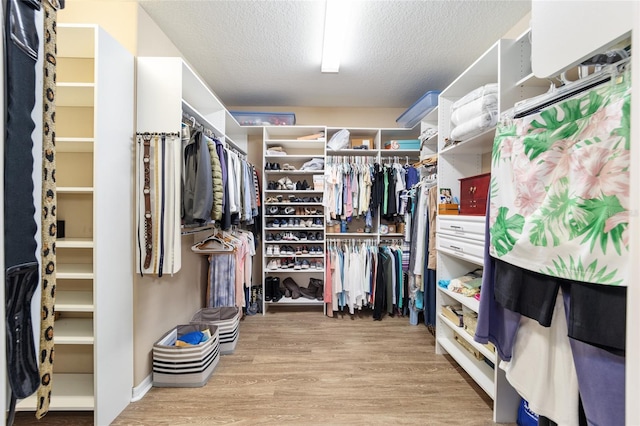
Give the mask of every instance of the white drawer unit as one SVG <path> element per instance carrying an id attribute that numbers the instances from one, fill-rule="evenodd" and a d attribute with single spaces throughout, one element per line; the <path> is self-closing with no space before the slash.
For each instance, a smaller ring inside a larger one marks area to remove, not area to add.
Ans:
<path id="1" fill-rule="evenodd" d="M 462 238 L 477 240 L 484 243 L 485 235 L 485 216 L 452 216 L 447 217 L 443 216 L 437 216 L 437 232 L 450 236 L 454 236 Z"/>
<path id="2" fill-rule="evenodd" d="M 479 265 L 483 265 L 483 261 L 484 241 L 470 240 L 443 234 L 437 234 L 436 239 L 436 246 L 438 251 L 454 256 Z"/>

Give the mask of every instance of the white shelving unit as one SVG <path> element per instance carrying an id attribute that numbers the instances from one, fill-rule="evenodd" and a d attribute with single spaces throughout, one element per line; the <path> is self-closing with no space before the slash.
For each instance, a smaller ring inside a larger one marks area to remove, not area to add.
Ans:
<path id="1" fill-rule="evenodd" d="M 247 153 L 248 135 L 259 130 L 241 127 L 210 88 L 182 58 L 174 57 L 137 57 L 137 132 L 175 133 L 180 134 L 183 113 L 193 118 L 206 129 L 210 130 L 222 142 L 225 147 L 234 149 L 240 153 Z M 182 242 L 181 235 L 193 233 L 193 229 L 181 226 L 179 214 L 176 214 L 177 220 L 172 224 L 173 240 L 177 245 L 173 251 L 174 272 L 179 272 L 182 263 L 180 246 Z M 199 227 L 200 232 L 214 227 L 210 222 L 207 226 Z M 175 167 L 179 170 L 181 166 L 178 163 Z"/>
<path id="2" fill-rule="evenodd" d="M 489 83 L 498 83 L 498 111 L 502 113 L 511 108 L 518 101 L 544 92 L 547 88 L 547 83 L 532 76 L 530 61 L 531 48 L 528 31 L 514 40 L 499 40 L 492 46 L 440 94 L 436 120 L 432 113 L 422 120 L 423 128 L 436 125 L 438 130 L 438 184 L 440 188 L 451 188 L 453 196 L 461 198 L 459 179 L 490 172 L 490 154 L 493 148 L 495 129 L 490 129 L 478 135 L 445 148 L 445 140 L 452 131 L 450 117 L 453 103 L 475 89 Z M 499 360 L 494 352 L 484 345 L 475 342 L 472 336 L 439 313 L 437 317 L 436 353 L 448 353 L 480 386 L 494 401 L 494 422 L 515 422 L 519 396 L 507 382 L 503 371 L 498 368 Z M 444 215 L 437 218 L 437 281 L 459 277 L 483 265 L 485 232 L 485 216 L 468 216 Z M 438 287 L 436 294 L 436 305 L 439 310 L 442 306 L 459 304 L 473 312 L 479 312 L 479 301 Z M 479 359 L 459 343 L 456 338 L 462 339 L 484 358 Z"/>
<path id="3" fill-rule="evenodd" d="M 262 294 L 263 314 L 272 305 L 324 306 L 324 301 L 308 299 L 303 297 L 295 299 L 284 297 L 277 301 L 266 300 L 267 289 L 266 282 L 267 278 L 277 277 L 281 282 L 289 276 L 301 287 L 307 287 L 310 278 L 317 278 L 325 281 L 324 261 L 325 245 L 325 227 L 322 203 L 323 191 L 314 190 L 313 176 L 323 175 L 325 170 L 301 170 L 302 164 L 315 158 L 325 159 L 325 150 L 326 140 L 324 136 L 313 140 L 299 140 L 298 137 L 322 133 L 326 137 L 326 128 L 321 126 L 268 126 L 263 128 L 263 150 L 264 154 L 263 175 L 263 255 Z M 321 262 L 322 268 L 308 268 L 304 269 L 282 268 L 274 269 L 269 267 L 270 262 L 281 261 L 292 258 L 294 262 Z M 279 249 L 284 246 L 290 246 L 295 249 L 305 246 L 319 249 L 317 253 L 297 254 L 267 254 L 268 247 L 272 250 L 277 246 Z M 273 227 L 273 221 L 290 220 L 302 221 L 321 219 L 322 225 Z M 289 178 L 296 189 L 284 189 L 272 186 L 280 180 Z M 313 236 L 313 240 L 284 240 L 286 233 L 293 234 L 297 238 L 303 234 Z M 267 150 L 276 147 L 282 148 L 283 153 L 268 153 Z M 310 188 L 305 190 L 297 188 L 297 184 L 305 181 Z M 296 210 L 291 214 L 284 213 L 287 207 Z M 280 170 L 271 170 L 275 164 L 279 164 Z M 296 170 L 283 170 L 286 164 Z M 303 212 L 311 208 L 316 212 Z"/>
<path id="4" fill-rule="evenodd" d="M 384 149 L 384 143 L 390 140 L 417 139 L 421 130 L 417 126 L 411 129 L 395 128 L 346 128 L 350 134 L 350 138 L 369 139 L 373 140 L 373 146 L 368 150 L 347 148 L 339 150 L 327 150 L 327 157 L 337 157 L 341 158 L 356 157 L 371 157 L 375 163 L 384 164 L 396 161 L 404 164 L 417 162 L 420 158 L 420 149 L 411 150 L 401 149 Z M 374 239 L 379 243 L 386 239 L 401 239 L 404 235 L 400 233 L 391 233 L 381 234 L 379 230 L 382 223 L 390 223 L 385 220 L 378 209 L 377 215 L 373 220 L 373 226 L 370 232 L 352 232 L 358 228 L 364 228 L 364 219 L 355 217 L 350 225 L 349 232 L 327 232 L 327 237 L 334 239 L 345 238 L 361 238 Z M 327 136 L 328 140 L 343 128 L 327 128 Z"/>
<path id="5" fill-rule="evenodd" d="M 57 29 L 58 39 L 57 100 L 57 219 L 65 221 L 65 237 L 57 239 L 57 287 L 54 337 L 56 356 L 50 409 L 64 411 L 94 411 L 94 424 L 109 424 L 130 403 L 133 380 L 133 294 L 131 198 L 132 194 L 130 178 L 133 126 L 133 57 L 103 30 L 95 25 L 60 25 Z M 17 403 L 17 410 L 36 410 L 36 396 L 32 396 Z"/>

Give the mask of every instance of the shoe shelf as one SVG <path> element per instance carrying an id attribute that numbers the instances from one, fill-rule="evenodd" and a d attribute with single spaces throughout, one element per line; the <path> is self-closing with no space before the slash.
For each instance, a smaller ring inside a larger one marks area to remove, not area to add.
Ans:
<path id="1" fill-rule="evenodd" d="M 266 231 L 280 231 L 284 230 L 289 231 L 318 231 L 324 229 L 324 228 L 323 224 L 322 226 L 311 226 L 307 227 L 301 226 L 294 227 L 294 226 L 269 227 L 265 228 Z"/>
<path id="2" fill-rule="evenodd" d="M 325 306 L 323 301 L 298 298 L 283 297 L 276 301 L 269 298 L 271 279 L 285 280 L 287 276 L 294 277 L 301 287 L 306 287 L 307 281 L 312 279 L 324 281 L 325 232 L 326 228 L 323 204 L 323 190 L 317 190 L 313 183 L 313 177 L 325 175 L 324 168 L 317 171 L 316 167 L 322 167 L 320 162 L 310 161 L 316 159 L 325 159 L 326 136 L 326 128 L 314 126 L 268 126 L 263 128 L 263 169 L 264 177 L 263 204 L 263 246 L 262 293 L 263 313 L 266 313 L 267 306 L 284 305 Z M 303 245 L 313 249 L 306 253 L 301 253 Z M 315 135 L 315 139 L 300 139 Z M 287 253 L 280 252 L 283 246 Z M 278 222 L 285 222 L 284 226 Z"/>
<path id="3" fill-rule="evenodd" d="M 265 161 L 268 160 L 310 160 L 313 158 L 324 157 L 324 153 L 317 153 L 315 154 L 312 153 L 308 154 L 292 154 L 270 155 L 265 155 Z"/>
<path id="4" fill-rule="evenodd" d="M 265 203 L 265 206 L 284 206 L 282 207 L 291 206 L 323 206 L 323 202 L 286 202 L 275 202 Z M 267 217 L 276 217 L 280 216 L 289 217 L 296 216 L 294 215 L 272 215 L 267 213 L 264 215 Z"/>
<path id="5" fill-rule="evenodd" d="M 340 232 L 328 232 L 325 234 L 329 237 L 358 237 L 367 238 L 376 237 L 380 235 L 379 233 L 353 232 L 342 233 Z"/>
<path id="6" fill-rule="evenodd" d="M 317 300 L 309 299 L 302 297 L 295 299 L 288 297 L 283 297 L 278 301 L 265 301 L 266 305 L 267 304 L 279 305 L 277 304 L 286 305 L 296 305 L 317 306 L 323 306 L 325 302 Z"/>
<path id="7" fill-rule="evenodd" d="M 267 169 L 263 171 L 267 174 L 288 174 L 301 175 L 320 174 L 324 174 L 324 170 L 269 170 Z"/>
<path id="8" fill-rule="evenodd" d="M 269 254 L 265 255 L 265 257 L 270 258 L 323 258 L 325 254 L 321 253 L 319 254 L 313 254 L 315 255 L 307 254 L 303 254 L 299 255 L 293 254 L 272 254 L 274 255 Z"/>
<path id="9" fill-rule="evenodd" d="M 315 190 L 311 189 L 303 190 L 302 189 L 298 190 L 270 190 L 268 189 L 263 192 L 267 193 L 271 193 L 292 194 L 304 193 L 315 194 L 321 194 L 324 192 L 321 190 Z"/>

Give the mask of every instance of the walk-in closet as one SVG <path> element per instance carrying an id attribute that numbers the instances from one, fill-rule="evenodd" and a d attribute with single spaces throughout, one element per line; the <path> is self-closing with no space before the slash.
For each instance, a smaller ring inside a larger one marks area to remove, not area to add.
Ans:
<path id="1" fill-rule="evenodd" d="M 640 196 L 640 93 L 633 45 L 640 45 L 640 1 L 429 1 L 289 0 L 264 2 L 149 0 L 6 0 L 3 5 L 2 84 L 3 184 L 0 257 L 5 273 L 1 350 L 5 352 L 5 368 L 0 368 L 0 401 L 7 425 L 181 425 L 185 424 L 334 425 L 405 424 L 416 425 L 639 426 L 640 339 L 635 331 L 640 293 L 632 278 L 640 274 Z"/>

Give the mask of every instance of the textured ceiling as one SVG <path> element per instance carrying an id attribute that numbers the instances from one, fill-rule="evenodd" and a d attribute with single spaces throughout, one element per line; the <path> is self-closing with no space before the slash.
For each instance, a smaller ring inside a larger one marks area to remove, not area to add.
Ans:
<path id="1" fill-rule="evenodd" d="M 428 90 L 441 90 L 528 13 L 531 7 L 531 1 L 403 1 L 353 0 L 353 17 L 347 32 L 339 74 L 322 74 L 320 70 L 324 9 L 324 1 L 206 1 L 142 0 L 140 4 L 173 42 L 224 103 L 231 106 L 402 107 L 408 107 Z"/>

